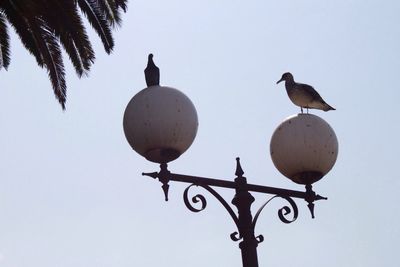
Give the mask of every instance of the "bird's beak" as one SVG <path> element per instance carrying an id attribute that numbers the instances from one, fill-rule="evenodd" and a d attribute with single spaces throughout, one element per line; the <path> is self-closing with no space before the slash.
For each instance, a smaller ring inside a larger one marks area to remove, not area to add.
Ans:
<path id="1" fill-rule="evenodd" d="M 280 80 L 275 83 L 278 84 L 283 81 L 283 78 L 280 79 Z"/>

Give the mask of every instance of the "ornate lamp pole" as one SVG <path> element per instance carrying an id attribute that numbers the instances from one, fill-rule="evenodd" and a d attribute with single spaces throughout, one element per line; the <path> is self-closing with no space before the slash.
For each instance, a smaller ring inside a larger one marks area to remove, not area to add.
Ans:
<path id="1" fill-rule="evenodd" d="M 333 166 L 337 158 L 338 144 L 336 136 L 332 128 L 323 120 L 315 115 L 307 114 L 300 114 L 289 117 L 278 126 L 272 137 L 270 147 L 272 160 L 279 171 L 294 182 L 305 185 L 305 192 L 252 184 L 248 183 L 241 166 L 239 158 L 236 159 L 236 177 L 234 181 L 224 180 L 172 173 L 168 169 L 167 163 L 176 159 L 190 147 L 196 135 L 198 124 L 197 113 L 193 104 L 184 94 L 173 88 L 156 85 L 152 85 L 144 89 L 132 98 L 125 111 L 123 123 L 126 138 L 133 149 L 148 160 L 153 162 L 160 163 L 160 171 L 142 174 L 159 180 L 162 184 L 166 202 L 168 198 L 169 181 L 189 183 L 183 194 L 185 206 L 192 212 L 199 212 L 205 209 L 207 204 L 206 198 L 201 193 L 189 198 L 189 190 L 194 186 L 202 187 L 214 196 L 228 212 L 237 227 L 237 231 L 233 232 L 230 236 L 233 241 L 240 241 L 239 245 L 242 255 L 243 267 L 258 267 L 257 247 L 264 239 L 262 235 L 255 236 L 255 228 L 260 214 L 266 205 L 274 198 L 283 198 L 288 204 L 278 210 L 278 215 L 281 221 L 289 224 L 298 218 L 298 207 L 293 199 L 297 198 L 305 200 L 314 219 L 314 202 L 326 198 L 316 194 L 312 188 L 312 184 L 322 178 Z M 258 210 L 253 217 L 251 210 L 251 206 L 254 200 L 251 192 L 264 193 L 272 196 Z M 235 193 L 231 203 L 236 207 L 237 212 L 230 206 L 214 188 L 218 187 L 234 189 Z M 194 204 L 198 204 L 199 208 L 195 208 Z"/>

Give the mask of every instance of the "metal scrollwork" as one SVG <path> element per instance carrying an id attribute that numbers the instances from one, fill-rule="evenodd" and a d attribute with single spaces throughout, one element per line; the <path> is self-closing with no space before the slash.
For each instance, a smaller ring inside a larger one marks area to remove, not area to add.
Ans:
<path id="1" fill-rule="evenodd" d="M 264 236 L 262 235 L 260 235 L 256 237 L 257 242 L 260 243 L 264 241 Z"/>
<path id="2" fill-rule="evenodd" d="M 191 187 L 195 185 L 193 184 L 192 184 L 185 189 L 183 197 L 184 201 L 185 204 L 188 209 L 193 212 L 199 212 L 205 209 L 207 205 L 207 202 L 204 196 L 200 194 L 198 194 L 192 197 L 190 202 L 188 192 Z M 195 204 L 199 203 L 200 201 L 201 207 L 199 208 L 197 208 L 192 205 L 192 203 L 196 203 Z"/>
<path id="3" fill-rule="evenodd" d="M 260 214 L 266 205 L 272 200 L 278 197 L 285 199 L 290 205 L 291 206 L 284 206 L 278 210 L 278 215 L 280 220 L 284 223 L 288 224 L 293 222 L 297 219 L 298 215 L 298 209 L 296 204 L 292 198 L 284 196 L 276 195 L 275 195 L 265 202 L 260 208 L 254 217 L 253 222 L 253 227 L 255 228 L 258 218 Z M 292 213 L 292 218 L 290 219 L 286 218 Z M 259 242 L 263 241 L 263 237 L 259 238 Z"/>
<path id="4" fill-rule="evenodd" d="M 298 215 L 298 209 L 296 203 L 289 197 L 281 197 L 288 201 L 291 207 L 287 206 L 285 206 L 278 211 L 278 215 L 281 221 L 288 224 L 293 222 L 297 219 Z M 293 216 L 292 219 L 287 219 L 286 216 L 288 215 L 293 212 Z"/>
<path id="5" fill-rule="evenodd" d="M 236 231 L 234 232 L 230 235 L 231 240 L 235 242 L 236 242 L 242 239 L 242 236 Z"/>
<path id="6" fill-rule="evenodd" d="M 234 222 L 237 227 L 239 225 L 237 216 L 228 203 L 223 199 L 221 195 L 209 186 L 208 185 L 204 185 L 190 184 L 185 190 L 183 195 L 183 199 L 186 206 L 190 211 L 195 212 L 199 212 L 205 209 L 207 205 L 207 202 L 204 196 L 200 194 L 197 194 L 191 198 L 189 196 L 189 191 L 191 187 L 195 186 L 199 186 L 205 189 L 213 195 L 224 207 L 227 210 Z M 237 241 L 241 239 L 242 238 L 238 232 L 233 232 L 230 236 L 233 241 Z M 200 202 L 200 208 L 196 208 L 192 203 L 196 204 Z"/>

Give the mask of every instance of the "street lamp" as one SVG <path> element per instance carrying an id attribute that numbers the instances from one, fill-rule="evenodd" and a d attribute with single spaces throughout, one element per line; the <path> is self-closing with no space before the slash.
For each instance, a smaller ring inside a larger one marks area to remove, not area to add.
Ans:
<path id="1" fill-rule="evenodd" d="M 270 145 L 271 156 L 274 164 L 281 173 L 296 183 L 305 185 L 306 191 L 298 191 L 252 184 L 248 183 L 241 166 L 239 158 L 236 158 L 236 168 L 234 181 L 224 180 L 172 173 L 168 169 L 167 163 L 176 159 L 189 148 L 193 141 L 197 132 L 198 120 L 196 109 L 188 97 L 178 90 L 170 87 L 154 85 L 144 89 L 134 96 L 127 106 L 124 116 L 123 123 L 126 138 L 133 149 L 150 161 L 160 163 L 160 171 L 141 174 L 157 179 L 162 183 L 162 187 L 166 202 L 168 198 L 169 181 L 189 183 L 188 187 L 183 192 L 185 206 L 192 212 L 199 212 L 205 209 L 207 204 L 206 198 L 199 193 L 190 199 L 189 190 L 195 185 L 203 188 L 213 195 L 225 208 L 237 227 L 237 231 L 233 232 L 230 236 L 233 241 L 240 241 L 239 246 L 241 250 L 243 267 L 258 267 L 257 247 L 264 239 L 262 235 L 255 236 L 255 228 L 260 214 L 266 205 L 274 198 L 282 198 L 289 203 L 277 211 L 281 222 L 290 223 L 298 218 L 298 207 L 293 199 L 297 198 L 305 200 L 314 219 L 314 202 L 326 198 L 316 194 L 312 188 L 312 184 L 320 179 L 331 170 L 336 160 L 338 149 L 338 144 L 336 136 L 332 128 L 324 120 L 317 116 L 309 114 L 299 114 L 288 118 L 279 125 L 273 134 Z M 250 207 L 255 200 L 251 192 L 270 194 L 271 198 L 261 206 L 253 217 Z M 235 194 L 231 202 L 236 208 L 237 212 L 222 197 L 214 188 L 218 187 L 234 189 Z M 195 208 L 194 203 L 200 206 Z"/>

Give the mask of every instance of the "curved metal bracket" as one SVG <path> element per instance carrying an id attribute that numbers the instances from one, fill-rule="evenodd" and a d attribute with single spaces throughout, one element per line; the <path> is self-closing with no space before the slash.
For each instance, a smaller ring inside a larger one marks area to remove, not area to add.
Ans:
<path id="1" fill-rule="evenodd" d="M 191 198 L 190 198 L 188 194 L 191 187 L 195 186 L 199 186 L 203 188 L 212 194 L 222 205 L 227 211 L 236 225 L 237 229 L 239 229 L 239 221 L 237 216 L 229 204 L 223 199 L 221 195 L 208 185 L 198 185 L 193 183 L 186 188 L 183 194 L 183 199 L 186 206 L 190 211 L 195 212 L 199 212 L 203 210 L 207 207 L 207 203 L 206 199 L 203 195 L 199 194 L 197 194 Z M 230 236 L 233 241 L 238 241 L 242 239 L 241 235 L 236 231 L 235 230 Z M 192 203 L 196 204 L 200 202 L 200 208 L 198 208 L 194 207 Z"/>
<path id="2" fill-rule="evenodd" d="M 252 225 L 254 230 L 259 217 L 261 213 L 267 204 L 274 199 L 278 197 L 285 199 L 290 205 L 290 207 L 288 206 L 284 206 L 278 210 L 278 215 L 280 220 L 284 223 L 288 224 L 293 222 L 297 219 L 298 215 L 298 209 L 296 204 L 292 198 L 284 196 L 279 195 L 275 195 L 266 201 L 259 209 L 254 217 Z M 259 243 L 263 242 L 264 238 L 262 235 L 258 235 L 260 236 L 257 236 L 257 240 Z M 293 212 L 293 216 L 292 219 L 287 219 L 286 215 L 288 215 Z"/>

